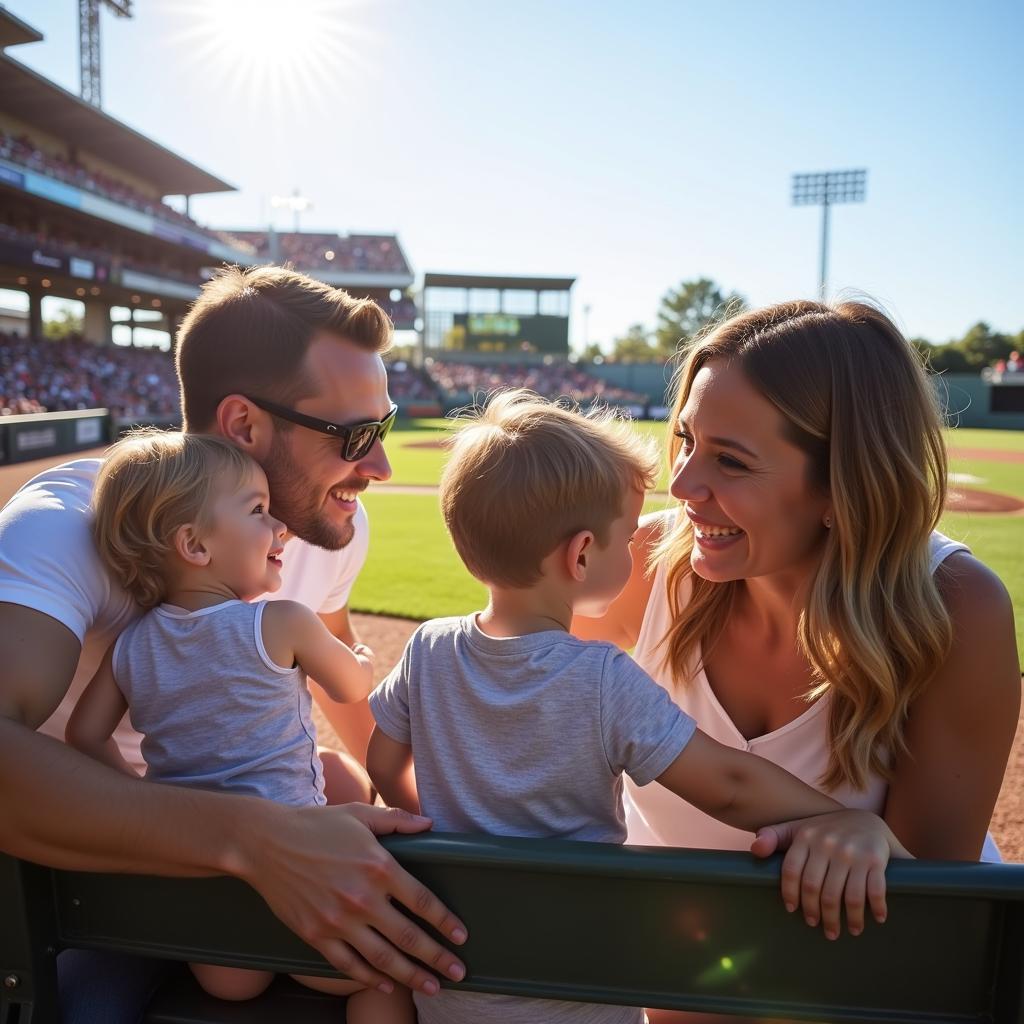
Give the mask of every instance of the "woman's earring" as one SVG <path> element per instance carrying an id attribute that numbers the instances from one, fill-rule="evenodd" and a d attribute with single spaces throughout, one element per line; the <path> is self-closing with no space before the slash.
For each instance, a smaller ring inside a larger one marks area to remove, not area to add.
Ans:
<path id="1" fill-rule="evenodd" d="M 832 519 L 830 515 L 826 515 L 824 518 L 824 525 L 826 529 L 832 529 Z"/>

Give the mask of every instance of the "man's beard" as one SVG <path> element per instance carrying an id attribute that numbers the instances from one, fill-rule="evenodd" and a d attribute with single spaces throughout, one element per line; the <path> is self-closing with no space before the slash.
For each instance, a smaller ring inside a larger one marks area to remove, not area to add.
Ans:
<path id="1" fill-rule="evenodd" d="M 281 434 L 275 430 L 267 458 L 262 467 L 267 477 L 271 498 L 271 513 L 286 525 L 290 532 L 312 545 L 329 550 L 338 550 L 348 545 L 354 537 L 354 526 L 352 518 L 339 527 L 328 520 L 315 493 L 298 468 Z"/>

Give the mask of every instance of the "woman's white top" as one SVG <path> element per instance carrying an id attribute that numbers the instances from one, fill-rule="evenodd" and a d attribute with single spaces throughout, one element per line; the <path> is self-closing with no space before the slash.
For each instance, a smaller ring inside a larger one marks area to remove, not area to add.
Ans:
<path id="1" fill-rule="evenodd" d="M 818 789 L 827 766 L 829 751 L 827 722 L 830 693 L 821 696 L 794 720 L 772 732 L 748 740 L 733 723 L 715 695 L 703 667 L 697 667 L 688 684 L 675 684 L 660 644 L 671 623 L 667 586 L 667 568 L 664 560 L 658 565 L 633 658 L 710 737 L 725 745 L 754 753 L 783 767 L 808 784 Z M 633 844 L 728 850 L 749 850 L 752 834 L 718 822 L 656 783 L 640 788 L 626 779 L 627 842 Z M 862 791 L 845 784 L 828 794 L 848 807 L 883 813 L 888 785 L 882 777 L 871 775 Z M 932 573 L 952 553 L 970 549 L 936 532 L 930 539 Z M 1001 861 L 998 849 L 989 835 L 982 854 L 982 861 Z"/>

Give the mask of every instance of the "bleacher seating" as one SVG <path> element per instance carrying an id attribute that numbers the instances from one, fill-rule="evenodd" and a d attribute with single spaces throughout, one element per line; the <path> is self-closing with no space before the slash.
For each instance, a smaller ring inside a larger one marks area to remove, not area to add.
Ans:
<path id="1" fill-rule="evenodd" d="M 162 422 L 175 419 L 180 415 L 178 388 L 170 354 L 158 350 L 96 345 L 76 337 L 55 341 L 33 341 L 14 335 L 0 333 L 0 416 L 94 408 L 109 408 L 114 420 L 153 421 Z"/>
<path id="2" fill-rule="evenodd" d="M 532 365 L 502 363 L 498 364 L 463 363 L 428 360 L 427 370 L 446 398 L 452 401 L 480 401 L 487 393 L 503 387 L 525 387 L 549 399 L 565 397 L 582 406 L 587 406 L 596 402 L 625 409 L 638 416 L 642 415 L 647 405 L 647 396 L 611 385 L 566 362 Z"/>
<path id="3" fill-rule="evenodd" d="M 155 259 L 127 245 L 109 240 L 103 243 L 97 236 L 86 236 L 81 233 L 64 230 L 58 221 L 52 221 L 42 224 L 18 216 L 8 209 L 0 212 L 0 239 L 22 244 L 44 246 L 47 252 L 90 260 L 100 266 L 108 264 L 114 268 L 123 267 L 167 280 L 172 280 L 197 287 L 202 283 L 199 271 L 186 271 L 170 259 Z"/>
<path id="4" fill-rule="evenodd" d="M 15 136 L 0 130 L 0 157 L 71 185 L 97 194 L 112 201 L 152 215 L 170 223 L 175 223 L 231 243 L 236 241 L 230 236 L 202 227 L 190 217 L 176 210 L 159 199 L 145 194 L 127 183 L 78 161 L 43 151 L 26 135 Z"/>
<path id="5" fill-rule="evenodd" d="M 76 337 L 58 341 L 31 341 L 18 335 L 0 333 L 0 416 L 92 408 L 109 408 L 116 420 L 167 422 L 180 416 L 178 387 L 170 354 L 162 351 L 115 346 L 100 347 Z M 400 407 L 437 405 L 439 401 L 437 386 L 423 370 L 418 370 L 403 362 L 394 362 L 389 368 L 389 385 L 392 398 Z"/>
<path id="6" fill-rule="evenodd" d="M 30 341 L 18 335 L 0 333 L 0 415 L 110 407 L 115 419 L 173 419 L 180 415 L 178 389 L 171 356 L 166 352 L 117 346 L 100 347 L 76 337 L 62 341 Z M 647 413 L 647 398 L 641 394 L 611 385 L 568 363 L 533 365 L 446 363 L 434 360 L 419 370 L 403 360 L 392 361 L 388 367 L 390 397 L 402 408 L 418 410 L 435 405 L 439 410 L 484 399 L 489 392 L 505 387 L 526 387 L 550 399 L 564 397 L 584 407 L 596 402 L 623 409 L 639 418 Z"/>
<path id="7" fill-rule="evenodd" d="M 258 261 L 288 262 L 301 271 L 334 271 L 364 273 L 411 274 L 408 265 L 396 238 L 391 235 L 340 235 L 333 233 L 301 232 L 278 232 L 273 239 L 267 231 L 234 231 L 232 236 L 253 246 Z"/>
<path id="8" fill-rule="evenodd" d="M 389 391 L 393 401 L 400 406 L 407 404 L 440 403 L 441 398 L 437 385 L 424 370 L 415 368 L 403 361 L 396 361 L 388 364 L 388 373 Z"/>

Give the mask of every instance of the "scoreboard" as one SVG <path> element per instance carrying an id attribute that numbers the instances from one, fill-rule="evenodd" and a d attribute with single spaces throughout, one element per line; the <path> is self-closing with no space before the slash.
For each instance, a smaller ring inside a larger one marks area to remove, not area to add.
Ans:
<path id="1" fill-rule="evenodd" d="M 569 317 L 542 315 L 519 316 L 506 313 L 456 313 L 444 342 L 444 348 L 475 352 L 522 352 L 567 356 L 569 351 Z"/>

